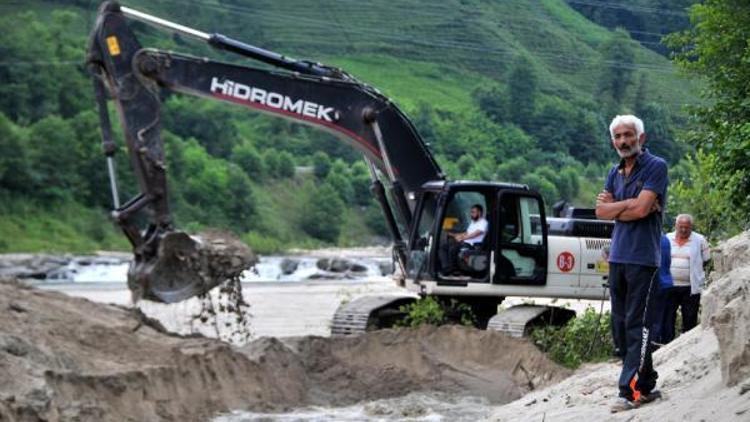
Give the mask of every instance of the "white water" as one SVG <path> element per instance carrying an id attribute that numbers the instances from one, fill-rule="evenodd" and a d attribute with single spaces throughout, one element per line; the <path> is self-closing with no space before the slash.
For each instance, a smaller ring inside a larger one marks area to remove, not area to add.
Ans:
<path id="1" fill-rule="evenodd" d="M 354 263 L 365 267 L 367 271 L 355 272 L 350 271 L 345 274 L 338 274 L 329 272 L 319 269 L 316 265 L 320 258 L 315 256 L 311 256 L 293 255 L 294 256 L 262 256 L 254 269 L 245 271 L 242 275 L 242 282 L 263 281 L 299 281 L 311 279 L 317 276 L 322 279 L 341 278 L 365 278 L 370 279 L 383 277 L 383 275 L 378 264 L 381 262 L 389 262 L 390 258 L 374 257 L 368 257 L 346 258 Z M 294 261 L 298 263 L 296 270 L 289 274 L 283 274 L 282 269 L 282 263 L 285 259 Z"/>
<path id="2" fill-rule="evenodd" d="M 320 258 L 315 256 L 295 255 L 291 256 L 261 256 L 257 265 L 253 268 L 244 272 L 240 278 L 244 282 L 277 281 L 290 281 L 295 282 L 316 279 L 385 279 L 378 264 L 390 262 L 390 258 L 378 257 L 358 257 L 346 259 L 354 264 L 364 267 L 366 271 L 349 271 L 342 273 L 336 273 L 322 270 L 316 265 Z M 98 258 L 94 260 L 83 259 L 73 259 L 44 282 L 105 283 L 125 283 L 127 279 L 127 274 L 129 262 L 118 259 L 104 259 Z M 297 268 L 289 274 L 284 274 L 281 265 L 285 259 L 297 262 Z"/>

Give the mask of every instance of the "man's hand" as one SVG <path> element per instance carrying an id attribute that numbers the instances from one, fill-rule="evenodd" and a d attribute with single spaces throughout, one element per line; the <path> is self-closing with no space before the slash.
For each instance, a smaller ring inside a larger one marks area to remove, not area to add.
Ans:
<path id="1" fill-rule="evenodd" d="M 616 216 L 617 221 L 632 221 L 641 219 L 646 217 L 653 212 L 661 210 L 656 193 L 647 189 L 643 189 L 636 198 L 629 199 L 629 203 L 627 207 Z"/>
<path id="2" fill-rule="evenodd" d="M 631 200 L 627 199 L 622 201 L 615 201 L 612 193 L 606 190 L 604 190 L 597 195 L 596 204 L 596 214 L 597 218 L 607 220 L 616 220 L 622 212 L 627 208 Z"/>
<path id="3" fill-rule="evenodd" d="M 596 204 L 598 205 L 603 204 L 610 203 L 614 202 L 614 198 L 612 194 L 606 190 L 601 191 L 597 196 Z"/>

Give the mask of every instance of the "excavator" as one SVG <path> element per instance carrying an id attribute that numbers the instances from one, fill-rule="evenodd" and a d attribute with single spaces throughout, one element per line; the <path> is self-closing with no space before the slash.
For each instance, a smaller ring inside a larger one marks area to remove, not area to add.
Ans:
<path id="1" fill-rule="evenodd" d="M 174 226 L 168 203 L 167 164 L 161 137 L 160 105 L 165 92 L 186 94 L 221 101 L 324 130 L 361 152 L 370 174 L 372 195 L 381 208 L 393 243 L 394 280 L 405 289 L 402 296 L 367 296 L 339 306 L 333 318 L 332 335 L 349 335 L 391 326 L 404 317 L 403 306 L 425 295 L 470 306 L 479 327 L 522 336 L 532 324 L 565 322 L 575 314 L 570 310 L 551 306 L 517 305 L 498 313 L 499 304 L 507 297 L 562 298 L 600 300 L 607 297 L 607 252 L 613 227 L 612 222 L 597 220 L 590 210 L 568 207 L 548 219 L 542 195 L 523 184 L 488 181 L 449 181 L 408 118 L 387 96 L 341 69 L 312 61 L 294 59 L 217 33 L 202 32 L 110 1 L 102 4 L 88 42 L 87 67 L 91 73 L 100 117 L 103 150 L 107 159 L 114 206 L 112 217 L 132 244 L 134 257 L 128 273 L 128 285 L 137 297 L 168 303 L 178 302 L 206 292 L 232 278 L 236 279 L 253 262 L 246 250 L 187 234 Z M 213 59 L 142 47 L 131 26 L 136 21 L 204 42 L 216 49 L 232 53 L 257 64 L 252 66 L 222 62 Z M 477 204 L 482 206 L 489 226 L 483 240 L 472 248 L 459 250 L 458 271 L 444 274 L 440 254 L 451 233 L 464 231 L 469 224 L 468 209 Z M 118 149 L 109 118 L 108 99 L 115 103 L 139 193 L 121 205 L 112 157 Z"/>

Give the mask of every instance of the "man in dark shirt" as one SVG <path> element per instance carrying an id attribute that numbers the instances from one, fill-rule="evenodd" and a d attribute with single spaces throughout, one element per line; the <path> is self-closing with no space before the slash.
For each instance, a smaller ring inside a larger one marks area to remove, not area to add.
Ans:
<path id="1" fill-rule="evenodd" d="M 659 393 L 655 389 L 657 374 L 652 366 L 650 332 L 653 316 L 653 301 L 658 281 L 658 269 L 661 259 L 660 245 L 663 211 L 665 206 L 668 181 L 666 162 L 661 158 L 651 154 L 644 147 L 645 135 L 642 121 L 633 115 L 615 116 L 609 128 L 613 146 L 622 160 L 609 171 L 604 190 L 597 197 L 596 214 L 599 219 L 615 220 L 609 259 L 610 266 L 609 277 L 613 337 L 618 355 L 623 359 L 623 367 L 619 380 L 619 400 L 612 406 L 612 411 L 628 410 L 659 397 Z"/>

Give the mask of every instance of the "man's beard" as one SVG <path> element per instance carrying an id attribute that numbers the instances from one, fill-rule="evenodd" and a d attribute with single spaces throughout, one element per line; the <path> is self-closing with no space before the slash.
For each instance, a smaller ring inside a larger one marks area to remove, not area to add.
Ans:
<path id="1" fill-rule="evenodd" d="M 637 144 L 635 147 L 631 147 L 627 146 L 627 149 L 620 147 L 621 148 L 616 148 L 616 150 L 619 156 L 624 159 L 632 157 L 636 155 L 640 152 L 641 148 L 641 144 Z"/>
<path id="2" fill-rule="evenodd" d="M 479 218 L 479 216 L 473 217 L 475 216 L 472 216 L 470 217 L 472 221 L 477 221 Z"/>

